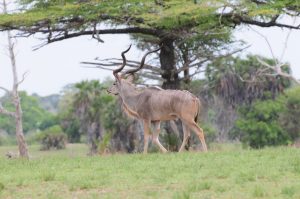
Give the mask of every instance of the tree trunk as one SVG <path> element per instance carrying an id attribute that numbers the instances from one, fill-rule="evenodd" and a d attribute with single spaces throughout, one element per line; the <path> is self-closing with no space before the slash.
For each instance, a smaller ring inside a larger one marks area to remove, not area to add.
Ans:
<path id="1" fill-rule="evenodd" d="M 178 74 L 176 71 L 176 64 L 175 55 L 174 40 L 169 38 L 166 38 L 162 40 L 163 45 L 160 52 L 160 60 L 161 68 L 163 71 L 162 77 L 164 81 L 162 85 L 163 90 L 164 89 L 180 89 L 180 82 Z M 181 135 L 176 135 L 176 129 L 174 132 L 174 124 L 173 122 L 173 127 L 172 129 L 172 125 L 169 120 L 168 122 L 167 120 L 165 127 L 166 132 L 170 138 L 174 135 L 171 134 L 175 133 L 175 135 L 179 140 L 181 136 L 182 138 L 182 132 L 178 133 Z M 174 146 L 170 146 L 169 150 L 173 151 L 177 151 L 179 148 L 179 143 L 172 143 L 176 145 Z"/>
<path id="2" fill-rule="evenodd" d="M 21 106 L 20 99 L 18 95 L 18 93 L 15 93 L 15 105 L 16 111 L 15 109 L 16 116 L 15 114 L 16 132 L 16 136 L 19 149 L 19 153 L 21 157 L 28 158 L 29 158 L 27 146 L 23 132 L 22 115 L 22 111 Z"/>
<path id="3" fill-rule="evenodd" d="M 162 85 L 162 88 L 167 89 L 178 89 L 180 88 L 180 84 L 178 75 L 176 72 L 176 64 L 174 48 L 174 40 L 172 39 L 167 38 L 167 39 L 162 39 L 163 45 L 160 52 L 160 60 L 161 68 L 163 71 L 162 77 L 164 81 Z"/>
<path id="4" fill-rule="evenodd" d="M 87 129 L 88 135 L 88 143 L 90 146 L 89 156 L 90 155 L 94 155 L 98 153 L 98 146 L 100 141 L 102 140 L 103 136 L 103 130 L 101 124 L 98 119 L 98 121 L 97 122 L 93 122 L 89 125 L 88 125 Z"/>
<path id="5" fill-rule="evenodd" d="M 98 144 L 97 146 L 96 134 L 97 124 L 94 122 L 93 121 L 90 125 L 89 124 L 87 128 L 88 134 L 88 142 L 90 146 L 90 148 L 89 155 L 93 155 L 97 154 Z"/>
<path id="6" fill-rule="evenodd" d="M 186 84 L 185 86 L 190 84 L 190 73 L 189 69 L 190 61 L 188 55 L 188 50 L 184 50 L 186 51 L 183 51 L 183 60 L 184 64 L 183 67 L 185 68 L 183 72 L 184 72 L 184 83 Z"/>
<path id="7" fill-rule="evenodd" d="M 22 111 L 20 99 L 18 92 L 18 87 L 20 83 L 24 80 L 24 78 L 19 82 L 17 74 L 16 61 L 14 51 L 14 45 L 12 41 L 10 31 L 8 31 L 8 45 L 9 55 L 11 63 L 13 76 L 13 92 L 12 90 L 13 98 L 13 103 L 15 107 L 15 115 L 16 133 L 16 137 L 19 149 L 19 153 L 20 157 L 29 158 L 27 146 L 23 132 L 22 119 Z M 4 0 L 3 1 L 3 7 L 4 13 L 7 13 L 6 1 Z"/>

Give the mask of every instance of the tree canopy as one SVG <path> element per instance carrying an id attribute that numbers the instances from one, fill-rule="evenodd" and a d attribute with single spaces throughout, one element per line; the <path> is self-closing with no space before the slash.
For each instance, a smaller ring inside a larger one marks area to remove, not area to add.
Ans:
<path id="1" fill-rule="evenodd" d="M 90 35 L 102 43 L 101 34 L 131 34 L 133 39 L 140 43 L 140 36 L 153 38 L 150 40 L 145 39 L 148 43 L 155 44 L 163 43 L 164 44 L 160 52 L 159 59 L 161 67 L 160 75 L 163 80 L 163 88 L 179 88 L 179 82 L 182 80 L 189 82 L 190 72 L 188 68 L 203 64 L 202 60 L 211 59 L 211 53 L 203 53 L 203 49 L 210 49 L 212 47 L 221 51 L 220 47 L 232 42 L 232 30 L 237 26 L 243 24 L 248 24 L 263 27 L 270 27 L 274 26 L 284 28 L 299 29 L 300 26 L 291 22 L 286 18 L 296 18 L 300 11 L 300 0 L 206 0 L 134 0 L 118 1 L 96 0 L 86 0 L 82 1 L 76 0 L 22 0 L 18 1 L 22 8 L 20 12 L 0 15 L 0 30 L 19 30 L 19 36 L 28 36 L 38 33 L 45 35 L 44 39 L 45 43 L 40 46 L 51 43 L 84 35 Z M 178 61 L 177 57 L 182 57 L 183 63 L 180 69 L 176 65 Z M 191 62 L 192 56 L 196 53 L 202 54 L 202 56 L 196 56 L 196 64 Z M 179 79 L 179 73 L 183 72 L 185 78 Z M 201 46 L 200 50 L 197 46 Z"/>
<path id="2" fill-rule="evenodd" d="M 300 0 L 240 0 L 236 1 L 228 0 L 203 0 L 198 2 L 190 0 L 171 0 L 165 1 L 143 0 L 111 1 L 89 0 L 85 1 L 69 0 L 54 0 L 50 1 L 42 0 L 22 0 L 18 2 L 26 9 L 22 12 L 2 15 L 0 19 L 0 26 L 2 30 L 9 29 L 17 29 L 25 31 L 31 31 L 46 33 L 53 32 L 70 31 L 70 33 L 59 37 L 49 38 L 54 41 L 59 38 L 64 38 L 73 37 L 86 34 L 90 35 L 94 34 L 98 31 L 99 34 L 117 33 L 142 33 L 157 36 L 161 36 L 168 31 L 168 35 L 178 37 L 177 32 L 181 33 L 182 29 L 189 30 L 193 33 L 196 32 L 201 32 L 224 25 L 231 27 L 243 23 L 256 25 L 264 27 L 274 26 L 299 29 L 299 26 L 280 22 L 283 15 L 296 16 L 300 10 Z M 106 30 L 98 29 L 97 25 L 102 22 L 114 25 L 128 25 L 125 27 L 115 27 Z"/>

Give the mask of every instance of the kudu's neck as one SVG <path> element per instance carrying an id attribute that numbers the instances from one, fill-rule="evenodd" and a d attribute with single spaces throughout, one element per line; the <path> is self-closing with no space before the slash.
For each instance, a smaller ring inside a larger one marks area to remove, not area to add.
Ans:
<path id="1" fill-rule="evenodd" d="M 135 86 L 131 85 L 127 85 L 123 87 L 122 88 L 120 93 L 120 97 L 121 97 L 123 102 L 127 107 L 133 111 L 136 111 L 136 107 L 138 103 L 140 96 L 140 92 L 137 91 Z"/>

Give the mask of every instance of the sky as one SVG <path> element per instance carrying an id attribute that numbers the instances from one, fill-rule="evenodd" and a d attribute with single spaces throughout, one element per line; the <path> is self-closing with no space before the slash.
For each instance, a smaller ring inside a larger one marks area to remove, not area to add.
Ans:
<path id="1" fill-rule="evenodd" d="M 96 57 L 103 58 L 120 57 L 120 53 L 129 46 L 130 42 L 128 35 L 120 35 L 116 36 L 102 36 L 106 43 L 99 43 L 95 40 L 87 36 L 72 39 L 48 45 L 33 52 L 33 47 L 43 42 L 36 38 L 22 38 L 17 40 L 16 48 L 17 56 L 17 64 L 19 77 L 21 78 L 23 73 L 28 71 L 25 81 L 20 86 L 20 90 L 26 90 L 29 94 L 36 93 L 43 96 L 52 94 L 59 93 L 64 86 L 71 83 L 75 83 L 84 80 L 89 80 L 94 79 L 103 80 L 113 72 L 97 69 L 86 68 L 79 62 L 86 61 L 93 61 Z M 10 63 L 6 50 L 7 44 L 6 45 L 7 36 L 2 33 L 0 36 L 0 85 L 10 89 L 12 85 L 12 77 Z M 130 59 L 141 56 L 139 52 L 133 47 L 126 57 Z"/>
<path id="2" fill-rule="evenodd" d="M 100 37 L 106 42 L 101 44 L 89 36 L 84 36 L 63 41 L 44 46 L 38 50 L 33 51 L 34 46 L 43 43 L 40 39 L 35 37 L 23 38 L 19 38 L 16 42 L 17 62 L 18 72 L 20 79 L 24 72 L 28 72 L 26 79 L 20 86 L 20 90 L 24 90 L 31 94 L 36 93 L 42 96 L 59 93 L 65 85 L 78 82 L 84 80 L 89 80 L 94 79 L 103 80 L 108 76 L 112 77 L 111 72 L 98 69 L 84 68 L 80 62 L 85 61 L 91 61 L 98 56 L 100 59 L 109 58 L 119 58 L 121 52 L 128 47 L 131 42 L 128 35 L 104 35 Z M 251 29 L 245 27 L 237 29 L 235 36 L 238 39 L 242 39 L 252 46 L 244 53 L 258 54 L 269 57 L 272 57 L 266 41 L 261 36 Z M 282 61 L 291 63 L 293 74 L 296 78 L 300 78 L 300 59 L 299 55 L 300 49 L 300 30 L 293 30 L 290 35 L 284 57 Z M 6 33 L 0 33 L 0 85 L 9 89 L 12 87 L 12 77 L 10 64 L 7 49 L 7 37 Z M 252 27 L 257 31 L 267 37 L 272 47 L 276 58 L 279 58 L 285 48 L 284 45 L 288 31 L 277 28 L 270 28 L 264 29 L 262 28 Z M 134 47 L 126 55 L 127 59 L 140 60 L 143 54 Z"/>

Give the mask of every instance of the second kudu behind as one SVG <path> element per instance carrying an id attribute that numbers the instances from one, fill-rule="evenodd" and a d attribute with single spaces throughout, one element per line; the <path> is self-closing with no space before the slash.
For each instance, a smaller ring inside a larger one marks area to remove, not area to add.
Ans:
<path id="1" fill-rule="evenodd" d="M 182 144 L 179 150 L 180 153 L 184 148 L 190 135 L 190 130 L 196 133 L 200 140 L 204 151 L 207 151 L 203 130 L 196 123 L 200 108 L 200 102 L 198 98 L 189 92 L 184 90 L 166 90 L 155 87 L 150 87 L 142 89 L 133 84 L 133 75 L 143 67 L 147 55 L 160 50 L 160 48 L 149 52 L 144 55 L 138 68 L 126 71 L 122 76 L 118 74 L 125 67 L 126 63 L 125 53 L 126 53 L 130 50 L 131 46 L 128 49 L 122 52 L 123 63 L 120 67 L 113 71 L 113 75 L 115 76 L 115 82 L 107 91 L 112 94 L 118 95 L 121 100 L 123 109 L 128 115 L 142 121 L 144 128 L 144 153 L 147 153 L 149 137 L 150 137 L 151 131 L 150 127 L 151 123 L 154 125 L 153 142 L 156 143 L 162 152 L 168 152 L 162 145 L 159 140 L 160 126 L 160 121 L 174 120 L 179 118 L 182 122 L 184 135 Z"/>

